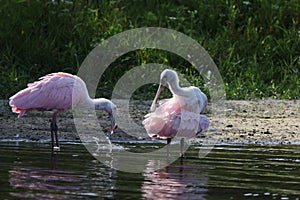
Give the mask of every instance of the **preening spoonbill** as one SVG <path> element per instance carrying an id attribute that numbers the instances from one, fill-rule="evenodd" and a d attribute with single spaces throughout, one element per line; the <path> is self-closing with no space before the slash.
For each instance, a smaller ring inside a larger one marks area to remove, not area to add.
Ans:
<path id="1" fill-rule="evenodd" d="M 149 136 L 153 138 L 157 137 L 167 139 L 168 146 L 174 136 L 181 138 L 181 155 L 183 158 L 183 148 L 184 142 L 183 138 L 192 138 L 201 132 L 208 129 L 210 122 L 209 118 L 202 114 L 207 104 L 207 97 L 199 88 L 192 86 L 183 88 L 179 86 L 179 81 L 177 73 L 173 70 L 166 69 L 161 74 L 159 87 L 150 109 L 150 113 L 146 115 L 143 124 Z M 160 94 L 163 89 L 167 84 L 173 96 L 172 98 L 163 100 L 160 106 L 156 110 L 156 104 Z"/>

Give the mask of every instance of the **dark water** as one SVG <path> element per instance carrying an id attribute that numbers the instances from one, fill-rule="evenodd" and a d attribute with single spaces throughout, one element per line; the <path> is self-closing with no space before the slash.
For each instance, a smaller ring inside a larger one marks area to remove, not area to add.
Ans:
<path id="1" fill-rule="evenodd" d="M 63 144 L 60 152 L 52 154 L 48 144 L 34 143 L 2 143 L 0 145 L 0 191 L 1 199 L 120 199 L 283 199 L 300 199 L 300 145 L 242 146 L 216 146 L 205 158 L 199 159 L 197 147 L 190 147 L 183 162 L 179 160 L 169 166 L 155 172 L 147 172 L 135 174 L 118 171 L 108 167 L 100 162 L 90 155 L 82 144 Z M 154 148 L 153 145 L 141 144 L 133 148 Z M 151 160 L 147 166 L 151 168 Z"/>

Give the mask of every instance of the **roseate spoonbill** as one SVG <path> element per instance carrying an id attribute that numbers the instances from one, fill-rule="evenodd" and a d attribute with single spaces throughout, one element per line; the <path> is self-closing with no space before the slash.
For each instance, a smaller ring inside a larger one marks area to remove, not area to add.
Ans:
<path id="1" fill-rule="evenodd" d="M 113 133 L 117 127 L 115 120 L 116 105 L 109 100 L 104 98 L 92 99 L 89 97 L 88 92 L 86 85 L 83 80 L 77 76 L 67 73 L 60 72 L 56 73 L 52 73 L 42 77 L 37 81 L 33 83 L 27 84 L 28 87 L 20 91 L 11 97 L 9 103 L 12 108 L 12 112 L 19 113 L 18 118 L 22 117 L 25 113 L 32 110 L 45 111 L 53 111 L 53 115 L 52 120 L 50 124 L 51 133 L 52 147 L 55 150 L 59 150 L 57 118 L 58 113 L 65 111 L 72 108 L 72 104 L 77 105 L 83 103 L 92 109 L 100 110 L 104 110 L 110 115 L 111 125 L 111 133 Z M 75 91 L 75 97 L 72 97 L 73 91 Z M 54 136 L 55 134 L 56 146 L 54 144 Z M 76 89 L 75 86 L 75 80 L 76 82 Z"/>
<path id="2" fill-rule="evenodd" d="M 210 122 L 209 118 L 202 114 L 207 104 L 207 96 L 198 88 L 193 86 L 181 88 L 179 85 L 179 81 L 177 73 L 173 70 L 166 69 L 161 74 L 159 87 L 150 109 L 150 113 L 146 115 L 143 124 L 149 136 L 153 138 L 160 138 L 167 139 L 167 146 L 175 136 L 181 137 L 181 157 L 183 157 L 183 153 L 184 137 L 189 138 L 195 137 L 199 133 L 208 129 Z M 167 84 L 172 93 L 173 97 L 169 99 L 162 100 L 160 105 L 156 110 L 156 104 L 160 94 L 163 89 Z"/>

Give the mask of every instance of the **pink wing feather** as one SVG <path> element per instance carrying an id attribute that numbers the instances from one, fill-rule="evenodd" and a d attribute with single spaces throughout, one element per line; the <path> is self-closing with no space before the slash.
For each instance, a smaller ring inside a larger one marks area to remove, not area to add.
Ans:
<path id="1" fill-rule="evenodd" d="M 12 112 L 19 113 L 19 117 L 20 117 L 30 110 L 46 110 L 63 111 L 71 108 L 72 104 L 72 95 L 73 87 L 75 79 L 75 76 L 65 73 L 60 72 L 58 73 L 53 73 L 40 78 L 39 81 L 32 83 L 28 84 L 28 87 L 22 90 L 16 94 L 11 97 L 9 103 L 12 108 Z"/>
<path id="2" fill-rule="evenodd" d="M 179 136 L 188 137 L 195 137 L 199 133 L 208 129 L 210 121 L 205 115 L 201 115 L 197 113 L 190 112 L 183 109 L 178 101 L 173 96 L 173 98 L 165 100 L 157 109 L 156 111 L 145 116 L 147 118 L 142 122 L 149 136 L 155 138 L 155 137 L 166 138 L 171 138 L 175 137 L 175 135 Z"/>

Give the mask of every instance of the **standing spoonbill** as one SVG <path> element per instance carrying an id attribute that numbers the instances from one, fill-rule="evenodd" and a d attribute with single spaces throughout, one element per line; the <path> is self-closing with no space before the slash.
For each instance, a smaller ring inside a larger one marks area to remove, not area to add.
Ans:
<path id="1" fill-rule="evenodd" d="M 173 70 L 166 69 L 161 74 L 159 87 L 150 109 L 150 113 L 146 115 L 143 124 L 149 136 L 153 138 L 160 138 L 167 139 L 167 146 L 175 136 L 181 137 L 180 146 L 181 144 L 181 157 L 183 157 L 183 152 L 184 138 L 192 138 L 199 134 L 199 133 L 208 129 L 210 122 L 209 118 L 202 114 L 207 104 L 207 96 L 198 88 L 193 86 L 181 88 L 179 85 L 179 81 L 177 73 Z M 167 84 L 173 96 L 172 98 L 162 100 L 160 105 L 156 110 L 156 104 L 160 94 L 163 89 Z"/>
<path id="2" fill-rule="evenodd" d="M 19 113 L 18 118 L 22 117 L 25 113 L 32 110 L 45 111 L 53 111 L 53 116 L 50 125 L 51 132 L 52 148 L 55 150 L 59 150 L 57 118 L 58 113 L 65 111 L 72 108 L 72 104 L 74 105 L 83 104 L 88 105 L 89 109 L 104 110 L 109 114 L 111 122 L 111 134 L 115 131 L 117 127 L 115 120 L 116 105 L 111 102 L 110 100 L 102 98 L 94 99 L 90 99 L 86 85 L 83 80 L 77 76 L 67 73 L 59 72 L 57 73 L 53 73 L 42 77 L 37 81 L 33 83 L 27 84 L 28 87 L 20 91 L 11 97 L 9 104 L 12 108 L 12 112 Z M 54 144 L 54 136 L 55 134 L 56 146 Z M 72 97 L 73 91 L 76 96 Z M 76 82 L 76 88 L 75 85 L 75 80 Z"/>

